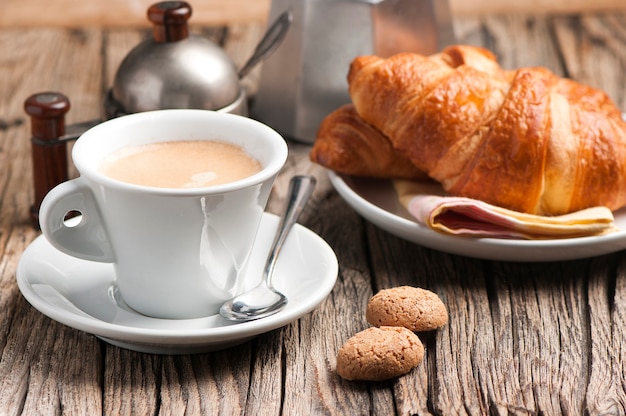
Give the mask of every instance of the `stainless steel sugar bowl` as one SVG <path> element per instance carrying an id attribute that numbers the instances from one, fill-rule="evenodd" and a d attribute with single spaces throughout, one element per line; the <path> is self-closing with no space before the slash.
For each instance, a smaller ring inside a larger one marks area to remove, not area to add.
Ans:
<path id="1" fill-rule="evenodd" d="M 350 62 L 357 56 L 370 54 L 386 57 L 399 52 L 435 53 L 445 46 L 455 42 L 448 0 L 272 0 L 270 19 L 288 8 L 293 12 L 292 27 L 281 47 L 263 64 L 258 93 L 251 111 L 252 116 L 280 131 L 285 136 L 307 143 L 312 143 L 322 119 L 336 108 L 350 101 L 346 77 Z"/>
<path id="2" fill-rule="evenodd" d="M 190 33 L 187 23 L 192 13 L 191 5 L 182 1 L 168 1 L 154 4 L 147 11 L 148 18 L 153 24 L 153 37 L 140 43 L 125 57 L 116 73 L 113 85 L 105 99 L 105 116 L 109 118 L 125 114 L 161 109 L 178 108 L 195 108 L 221 111 L 243 115 L 247 115 L 247 100 L 234 64 L 224 50 L 209 40 Z"/>

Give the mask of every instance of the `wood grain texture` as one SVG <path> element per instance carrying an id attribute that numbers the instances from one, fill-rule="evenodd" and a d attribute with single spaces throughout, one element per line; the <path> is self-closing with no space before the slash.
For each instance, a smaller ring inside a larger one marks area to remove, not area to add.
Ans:
<path id="1" fill-rule="evenodd" d="M 158 2 L 153 0 L 118 0 L 78 2 L 70 0 L 3 0 L 3 9 L 5 13 L 0 14 L 0 27 L 42 27 L 46 26 L 59 27 L 151 27 L 146 15 L 149 6 Z M 192 7 L 191 24 L 198 26 L 231 24 L 237 22 L 249 23 L 255 21 L 265 21 L 269 12 L 270 0 L 204 0 L 200 1 L 187 1 Z"/>
<path id="2" fill-rule="evenodd" d="M 100 0 L 81 2 L 69 0 L 3 0 L 3 12 L 0 16 L 0 27 L 150 27 L 145 14 L 148 8 L 156 0 L 112 0 L 104 1 Z M 543 14 L 612 11 L 626 10 L 626 4 L 620 0 L 534 0 L 525 2 L 513 0 L 449 0 L 450 9 L 454 16 L 462 18 L 499 14 L 541 13 Z M 272 0 L 201 0 L 203 1 L 188 1 L 194 10 L 190 23 L 198 26 L 231 24 L 236 23 L 266 22 Z"/>
<path id="3" fill-rule="evenodd" d="M 322 168 L 308 161 L 309 145 L 289 142 L 289 159 L 273 189 L 267 211 L 278 213 L 282 208 L 291 175 L 307 173 L 318 177 L 318 186 L 300 221 L 330 243 L 339 259 L 340 272 L 334 291 L 311 313 L 290 324 L 224 351 L 196 355 L 166 356 L 137 353 L 112 346 L 95 337 L 57 323 L 32 308 L 19 293 L 14 276 L 21 253 L 38 234 L 28 223 L 31 175 L 28 121 L 21 107 L 25 98 L 35 92 L 52 89 L 66 93 L 72 102 L 68 123 L 100 117 L 102 97 L 112 82 L 116 68 L 128 51 L 149 33 L 143 28 L 78 29 L 50 28 L 0 30 L 0 48 L 14 52 L 0 56 L 0 312 L 0 414 L 244 414 L 248 415 L 305 414 L 447 415 L 626 414 L 626 256 L 624 252 L 575 261 L 530 264 L 484 261 L 443 253 L 401 240 L 364 220 L 339 197 Z M 506 67 L 540 65 L 604 89 L 625 108 L 626 14 L 606 14 L 546 16 L 491 16 L 461 19 L 455 22 L 460 41 L 492 48 Z M 439 294 L 449 310 L 449 324 L 440 330 L 419 334 L 427 350 L 424 362 L 404 377 L 377 383 L 346 382 L 335 374 L 335 353 L 348 338 L 366 327 L 365 304 L 380 289 L 406 284 L 427 288 Z M 197 28 L 201 33 L 223 44 L 239 65 L 249 56 L 264 27 L 261 22 L 236 23 L 224 28 Z M 247 88 L 253 95 L 256 81 L 253 72 Z"/>

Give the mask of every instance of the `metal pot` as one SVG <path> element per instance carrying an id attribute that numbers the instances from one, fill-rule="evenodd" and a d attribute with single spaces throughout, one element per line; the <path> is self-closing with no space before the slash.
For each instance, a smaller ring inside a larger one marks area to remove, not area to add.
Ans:
<path id="1" fill-rule="evenodd" d="M 123 60 L 115 75 L 113 86 L 105 98 L 105 113 L 108 118 L 130 113 L 173 108 L 195 108 L 221 111 L 247 115 L 246 97 L 239 81 L 239 76 L 233 63 L 224 50 L 209 40 L 189 33 L 187 22 L 192 13 L 190 5 L 182 1 L 169 1 L 154 4 L 147 10 L 148 19 L 153 23 L 153 37 L 144 41 L 135 47 Z"/>

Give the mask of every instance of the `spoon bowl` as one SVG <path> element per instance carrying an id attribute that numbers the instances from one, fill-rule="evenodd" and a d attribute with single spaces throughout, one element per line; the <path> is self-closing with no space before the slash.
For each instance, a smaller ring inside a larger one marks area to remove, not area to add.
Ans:
<path id="1" fill-rule="evenodd" d="M 220 314 L 227 319 L 239 321 L 244 321 L 262 318 L 273 314 L 284 308 L 289 301 L 285 295 L 274 289 L 273 290 L 264 285 L 261 285 L 225 303 L 220 310 Z"/>
<path id="2" fill-rule="evenodd" d="M 275 314 L 284 308 L 288 302 L 288 298 L 273 287 L 272 281 L 277 261 L 283 245 L 291 229 L 298 219 L 310 197 L 314 189 L 316 182 L 315 178 L 310 176 L 294 176 L 291 180 L 286 205 L 283 213 L 263 271 L 263 276 L 260 284 L 254 288 L 227 301 L 220 307 L 220 315 L 229 320 L 243 322 L 259 319 Z"/>

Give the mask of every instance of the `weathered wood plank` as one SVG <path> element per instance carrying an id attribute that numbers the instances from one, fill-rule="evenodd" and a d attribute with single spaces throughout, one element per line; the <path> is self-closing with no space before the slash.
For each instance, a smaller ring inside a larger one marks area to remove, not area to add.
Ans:
<path id="1" fill-rule="evenodd" d="M 3 5 L 4 12 L 0 17 L 0 27 L 40 27 L 44 26 L 65 27 L 149 27 L 150 23 L 147 18 L 146 13 L 149 7 L 158 1 L 150 0 L 137 0 L 130 2 L 123 0 L 117 0 L 82 2 L 74 2 L 70 0 L 57 0 L 53 3 L 37 0 L 4 0 Z M 197 26 L 212 25 L 223 25 L 235 22 L 250 22 L 266 19 L 271 4 L 270 0 L 206 0 L 202 1 L 189 1 L 193 11 L 190 23 Z"/>
<path id="2" fill-rule="evenodd" d="M 285 329 L 280 329 L 264 335 L 250 343 L 254 356 L 252 360 L 250 379 L 250 384 L 247 390 L 244 410 L 246 414 L 276 414 L 280 413 L 283 403 L 284 362 L 286 359 L 283 344 L 284 333 Z"/>
<path id="3" fill-rule="evenodd" d="M 106 345 L 104 357 L 105 361 L 103 378 L 104 382 L 102 393 L 104 404 L 104 414 L 138 414 L 143 415 L 154 414 L 159 405 L 160 368 L 162 364 L 162 357 L 138 353 Z"/>
<path id="4" fill-rule="evenodd" d="M 4 12 L 0 17 L 0 27 L 40 27 L 44 26 L 69 27 L 108 27 L 147 26 L 146 10 L 152 4 L 157 2 L 153 0 L 136 0 L 132 2 L 117 0 L 82 2 L 75 2 L 71 0 L 57 0 L 52 4 L 43 0 L 4 0 L 3 6 Z M 529 2 L 522 2 L 514 0 L 449 0 L 450 9 L 455 17 L 462 18 L 488 14 L 561 13 L 579 13 L 618 10 L 624 10 L 626 7 L 621 0 L 598 0 L 591 2 L 584 0 L 536 0 Z M 267 18 L 271 4 L 271 0 L 205 0 L 203 1 L 189 1 L 193 9 L 192 23 L 200 26 L 263 21 Z"/>
<path id="5" fill-rule="evenodd" d="M 99 56 L 100 35 L 97 31 L 41 30 L 27 33 L 16 31 L 0 31 L 0 49 L 11 52 L 0 57 L 0 113 L 3 119 L 8 121 L 6 129 L 0 131 L 0 163 L 3 173 L 0 208 L 0 240 L 1 302 L 3 327 L 0 389 L 3 393 L 0 400 L 0 414 L 40 414 L 60 412 L 64 409 L 69 412 L 102 413 L 101 378 L 102 366 L 100 343 L 92 337 L 54 322 L 33 309 L 19 293 L 15 280 L 15 272 L 21 253 L 37 234 L 30 224 L 29 209 L 32 202 L 32 168 L 30 158 L 30 124 L 23 110 L 23 102 L 32 93 L 48 90 L 59 90 L 81 97 L 73 115 L 77 118 L 93 116 L 90 91 L 96 91 L 100 77 Z M 86 360 L 76 360 L 76 357 L 90 357 Z M 90 84 L 93 79 L 96 83 L 94 88 Z"/>
<path id="6" fill-rule="evenodd" d="M 625 291 L 626 281 L 624 256 L 619 256 L 615 269 L 603 262 L 594 262 L 589 274 L 589 284 L 588 291 L 591 346 L 590 364 L 588 380 L 588 389 L 586 393 L 586 407 L 591 414 L 604 414 L 617 415 L 626 413 L 626 393 L 624 379 L 625 370 L 623 361 L 624 355 L 623 347 L 626 335 L 624 331 L 624 310 L 626 303 Z"/>
<path id="7" fill-rule="evenodd" d="M 594 16 L 586 16 L 582 18 L 564 17 L 555 17 L 554 22 L 554 32 L 560 48 L 559 52 L 565 65 L 565 75 L 582 82 L 603 90 L 614 100 L 619 107 L 626 111 L 626 93 L 623 88 L 626 83 L 626 47 L 626 34 L 624 30 L 626 26 L 626 13 Z"/>

